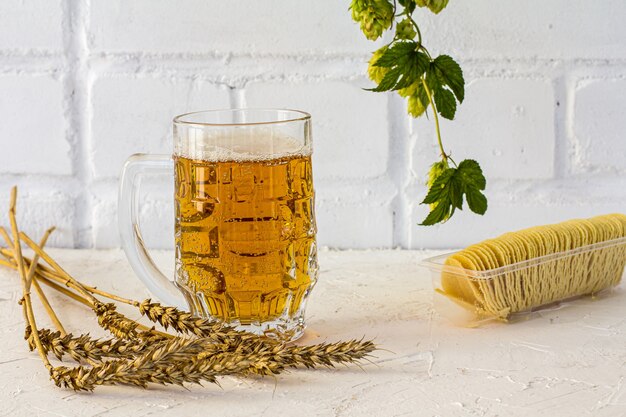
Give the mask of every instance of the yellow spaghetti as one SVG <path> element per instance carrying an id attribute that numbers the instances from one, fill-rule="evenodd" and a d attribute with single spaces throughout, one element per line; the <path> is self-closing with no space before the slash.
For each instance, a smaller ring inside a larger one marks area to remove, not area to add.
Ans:
<path id="1" fill-rule="evenodd" d="M 611 214 L 587 219 L 577 219 L 557 224 L 540 226 L 510 233 L 472 245 L 446 258 L 441 282 L 442 288 L 437 291 L 480 314 L 505 319 L 511 314 L 576 296 L 595 293 L 618 284 L 621 280 L 626 262 L 626 214 Z"/>

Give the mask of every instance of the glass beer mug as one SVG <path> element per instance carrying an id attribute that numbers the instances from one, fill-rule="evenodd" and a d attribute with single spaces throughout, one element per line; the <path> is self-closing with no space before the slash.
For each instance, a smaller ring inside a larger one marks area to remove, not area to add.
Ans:
<path id="1" fill-rule="evenodd" d="M 260 334 L 271 330 L 295 340 L 304 331 L 304 312 L 307 298 L 317 279 L 318 271 L 311 158 L 311 119 L 308 113 L 291 110 L 234 109 L 197 112 L 177 116 L 174 120 L 174 156 L 137 154 L 130 157 L 124 167 L 121 180 L 119 204 L 119 222 L 122 245 L 132 267 L 150 291 L 166 304 L 189 308 L 195 314 L 225 322 L 238 328 Z M 173 171 L 175 184 L 175 281 L 171 281 L 155 265 L 144 246 L 138 223 L 138 187 L 142 175 Z"/>

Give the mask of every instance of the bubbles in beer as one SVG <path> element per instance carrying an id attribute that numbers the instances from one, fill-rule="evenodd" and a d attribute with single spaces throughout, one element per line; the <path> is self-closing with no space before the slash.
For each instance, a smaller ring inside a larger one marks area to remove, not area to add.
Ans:
<path id="1" fill-rule="evenodd" d="M 200 160 L 212 162 L 225 161 L 234 161 L 238 162 L 249 161 L 269 161 L 292 156 L 310 156 L 312 151 L 309 143 L 304 144 L 292 137 L 281 134 L 269 127 L 265 133 L 262 128 L 258 127 L 251 129 L 247 127 L 239 127 L 221 131 L 208 131 L 199 129 L 186 132 L 187 137 L 176 144 L 174 153 L 179 156 L 195 160 Z"/>
<path id="2" fill-rule="evenodd" d="M 176 191 L 176 247 L 180 257 L 177 267 L 178 285 L 196 300 L 197 308 L 206 309 L 208 314 L 233 322 L 247 324 L 292 317 L 302 313 L 305 295 L 315 283 L 318 268 L 315 239 L 314 197 L 310 151 L 289 138 L 264 138 L 257 135 L 257 141 L 251 139 L 240 146 L 226 146 L 234 137 L 217 138 L 205 147 L 203 158 L 196 159 L 199 153 L 175 155 Z"/>

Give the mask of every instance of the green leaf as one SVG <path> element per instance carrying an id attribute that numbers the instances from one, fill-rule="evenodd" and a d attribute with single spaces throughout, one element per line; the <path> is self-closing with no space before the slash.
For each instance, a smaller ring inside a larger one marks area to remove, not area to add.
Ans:
<path id="1" fill-rule="evenodd" d="M 409 70 L 401 76 L 401 77 L 397 83 L 394 87 L 393 90 L 398 90 L 402 89 L 407 88 L 413 85 L 417 80 L 415 76 L 415 72 L 413 72 Z"/>
<path id="2" fill-rule="evenodd" d="M 462 182 L 470 186 L 479 190 L 484 190 L 486 187 L 486 180 L 484 176 L 481 168 L 478 162 L 474 160 L 469 159 L 461 162 L 457 169 Z"/>
<path id="3" fill-rule="evenodd" d="M 453 210 L 456 208 L 462 210 L 463 206 L 463 200 L 464 188 L 462 184 L 458 181 L 451 181 L 449 185 L 449 189 L 448 193 Z"/>
<path id="4" fill-rule="evenodd" d="M 461 67 L 450 56 L 444 55 L 439 55 L 432 63 L 432 68 L 440 83 L 449 86 L 459 102 L 462 103 L 464 99 L 465 87 L 465 83 Z"/>
<path id="5" fill-rule="evenodd" d="M 445 197 L 446 189 L 447 185 L 455 173 L 455 168 L 449 168 L 442 170 L 432 183 L 427 194 L 425 198 L 422 202 L 422 204 L 433 204 Z M 431 170 L 432 173 L 432 167 Z"/>
<path id="6" fill-rule="evenodd" d="M 436 74 L 435 70 L 431 65 L 427 71 L 426 72 L 425 81 L 427 85 L 431 92 L 434 92 L 441 89 L 443 86 L 439 78 Z"/>
<path id="7" fill-rule="evenodd" d="M 392 68 L 385 74 L 382 80 L 378 86 L 372 89 L 367 89 L 368 91 L 381 92 L 392 90 L 397 85 L 399 77 L 401 76 L 401 71 L 397 68 Z"/>
<path id="8" fill-rule="evenodd" d="M 456 100 L 453 93 L 446 89 L 442 88 L 434 92 L 434 100 L 438 111 L 441 116 L 449 120 L 453 120 L 456 112 Z"/>
<path id="9" fill-rule="evenodd" d="M 473 212 L 482 215 L 486 212 L 488 205 L 487 200 L 483 193 L 473 189 L 468 190 L 466 198 L 470 209 Z"/>
<path id="10" fill-rule="evenodd" d="M 422 87 L 418 90 L 417 94 L 420 100 L 426 107 L 427 108 L 430 103 L 426 89 L 421 86 Z"/>
<path id="11" fill-rule="evenodd" d="M 370 90 L 377 92 L 404 89 L 414 85 L 430 67 L 430 61 L 427 55 L 418 50 L 417 43 L 410 41 L 397 42 L 387 49 L 382 54 L 373 64 L 374 67 L 379 67 L 389 69 L 377 87 Z"/>
<path id="12" fill-rule="evenodd" d="M 407 41 L 409 42 L 396 42 L 384 52 L 374 65 L 384 67 L 404 66 L 408 64 L 411 54 L 417 50 L 417 42 Z"/>
<path id="13" fill-rule="evenodd" d="M 451 206 L 446 206 L 442 204 L 437 204 L 430 212 L 424 221 L 419 225 L 426 226 L 431 226 L 444 221 L 448 219 L 451 215 Z"/>
<path id="14" fill-rule="evenodd" d="M 466 200 L 472 212 L 483 215 L 487 209 L 487 202 L 486 198 L 482 192 L 486 185 L 486 181 L 483 175 L 482 170 L 476 161 L 472 160 L 464 160 L 459 164 L 457 168 L 450 168 L 443 170 L 433 182 L 422 204 L 431 204 L 431 211 L 421 225 L 431 225 L 445 221 L 454 214 L 456 209 L 462 210 L 463 206 L 463 196 Z"/>
<path id="15" fill-rule="evenodd" d="M 428 69 L 430 65 L 430 60 L 426 54 L 420 51 L 415 51 L 412 55 L 410 60 L 407 66 L 407 71 L 414 77 L 416 81 L 422 77 Z"/>

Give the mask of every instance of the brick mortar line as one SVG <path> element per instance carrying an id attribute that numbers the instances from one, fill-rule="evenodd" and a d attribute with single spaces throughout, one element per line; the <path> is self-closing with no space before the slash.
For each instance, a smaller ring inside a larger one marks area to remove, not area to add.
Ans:
<path id="1" fill-rule="evenodd" d="M 232 87 L 234 88 L 230 88 L 230 92 L 229 96 L 230 104 L 231 108 L 242 108 L 246 107 L 245 96 L 245 92 L 243 89 L 239 89 Z"/>
<path id="2" fill-rule="evenodd" d="M 397 186 L 391 205 L 394 212 L 392 230 L 392 247 L 398 247 L 407 248 L 409 243 L 410 210 L 407 195 L 404 190 L 410 181 L 411 159 L 411 139 L 408 127 L 408 119 L 405 100 L 393 95 L 388 98 L 389 140 L 389 147 L 388 170 L 391 181 Z"/>
<path id="3" fill-rule="evenodd" d="M 90 72 L 87 65 L 88 48 L 87 39 L 87 32 L 85 15 L 89 9 L 89 1 L 82 2 L 64 1 L 62 18 L 64 53 L 67 69 L 65 81 L 65 115 L 68 126 L 68 135 L 73 171 L 73 178 L 77 180 L 79 185 L 79 190 L 75 193 L 73 227 L 74 248 L 93 247 L 92 226 L 92 211 L 90 187 L 92 175 L 89 153 L 89 125 L 88 127 L 90 101 L 89 92 L 89 84 Z"/>
<path id="4" fill-rule="evenodd" d="M 296 82 L 333 80 L 350 81 L 365 79 L 366 60 L 349 61 L 324 57 L 322 61 L 310 61 L 317 66 L 302 68 L 302 60 L 295 60 L 286 64 L 293 64 L 279 71 L 272 71 L 277 59 L 262 61 L 251 59 L 235 63 L 231 61 L 225 63 L 223 59 L 204 61 L 185 60 L 165 61 L 141 59 L 141 55 L 134 58 L 128 55 L 117 55 L 121 61 L 112 61 L 85 51 L 82 61 L 89 72 L 84 77 L 130 76 L 135 77 L 150 76 L 172 78 L 192 78 L 230 87 L 242 87 L 251 82 L 274 81 Z M 552 79 L 555 72 L 580 79 L 624 79 L 623 67 L 626 61 L 615 61 L 599 60 L 601 66 L 591 67 L 585 61 L 575 60 L 568 61 L 560 60 L 550 61 L 524 60 L 512 62 L 505 60 L 467 60 L 462 62 L 469 80 L 477 78 L 520 79 Z M 67 68 L 67 63 L 55 56 L 46 56 L 38 58 L 32 63 L 12 56 L 4 63 L 0 52 L 0 74 L 30 74 L 34 75 L 57 74 L 76 71 L 72 68 Z M 66 43 L 71 43 L 72 39 L 66 36 Z M 229 75 L 224 75 L 226 69 Z M 359 68 L 355 69 L 357 63 Z"/>
<path id="5" fill-rule="evenodd" d="M 577 140 L 574 126 L 576 109 L 576 98 L 578 86 L 583 78 L 578 77 L 576 78 L 568 79 L 567 92 L 569 96 L 566 103 L 567 105 L 564 112 L 564 123 L 567 142 L 567 158 L 569 163 L 568 174 L 572 174 L 576 171 L 576 167 L 580 166 L 582 158 L 579 141 Z"/>
<path id="6" fill-rule="evenodd" d="M 127 50 L 121 49 L 91 49 L 88 55 L 89 58 L 97 57 L 108 58 L 114 57 L 121 58 L 127 57 L 133 59 L 140 57 L 156 60 L 178 60 L 182 58 L 186 60 L 207 60 L 230 61 L 240 59 L 279 59 L 299 62 L 304 59 L 325 62 L 370 59 L 370 53 L 385 43 L 378 45 L 371 44 L 367 52 L 332 51 L 316 50 L 293 53 L 287 52 L 251 52 L 210 50 L 203 52 L 175 51 L 141 51 L 136 48 Z M 511 64 L 528 63 L 544 63 L 573 62 L 587 65 L 592 64 L 622 63 L 626 65 L 626 56 L 593 57 L 577 56 L 538 56 L 534 55 L 522 56 L 508 56 L 496 51 L 492 56 L 464 57 L 462 51 L 449 51 L 457 56 L 459 63 L 500 63 L 507 62 Z M 0 56 L 14 56 L 35 57 L 43 55 L 52 55 L 63 56 L 63 49 L 34 47 L 32 48 L 0 48 Z M 87 27 L 87 19 L 80 22 L 83 27 Z M 68 29 L 64 21 L 62 29 Z M 67 4 L 63 4 L 63 9 L 68 8 Z M 82 11 L 90 8 L 81 7 Z M 90 32 L 84 32 L 86 37 Z"/>
<path id="7" fill-rule="evenodd" d="M 567 117 L 567 108 L 570 102 L 573 98 L 569 90 L 568 79 L 567 75 L 563 73 L 554 77 L 552 83 L 554 98 L 554 111 L 553 120 L 555 137 L 554 144 L 553 177 L 558 179 L 567 177 L 572 163 L 569 157 L 569 138 L 567 126 L 568 122 Z"/>
<path id="8" fill-rule="evenodd" d="M 323 52 L 291 54 L 271 53 L 273 52 L 255 54 L 234 52 L 219 52 L 197 53 L 175 52 L 144 52 L 119 50 L 121 51 L 91 51 L 86 54 L 87 61 L 92 62 L 103 61 L 124 63 L 130 61 L 140 61 L 146 63 L 169 64 L 182 62 L 202 64 L 209 63 L 219 63 L 226 66 L 234 66 L 240 63 L 276 62 L 300 64 L 306 62 L 334 64 L 339 63 L 350 64 L 367 62 L 370 57 L 370 53 L 327 53 Z M 552 66 L 556 65 L 588 67 L 622 66 L 626 65 L 626 57 L 622 58 L 616 57 L 611 58 L 547 57 L 538 58 L 531 56 L 518 58 L 496 57 L 461 58 L 457 57 L 460 65 L 480 65 L 512 67 L 517 67 L 521 65 L 542 66 Z M 8 58 L 21 58 L 34 61 L 45 59 L 64 57 L 64 50 L 39 49 L 34 48 L 25 50 L 15 49 L 0 49 L 0 60 Z M 86 27 L 85 21 L 76 22 L 82 27 Z M 79 5 L 73 4 L 75 8 L 85 9 Z M 67 31 L 67 26 L 63 24 L 63 30 Z M 88 33 L 81 34 L 86 38 Z M 70 7 L 64 4 L 64 9 Z"/>

